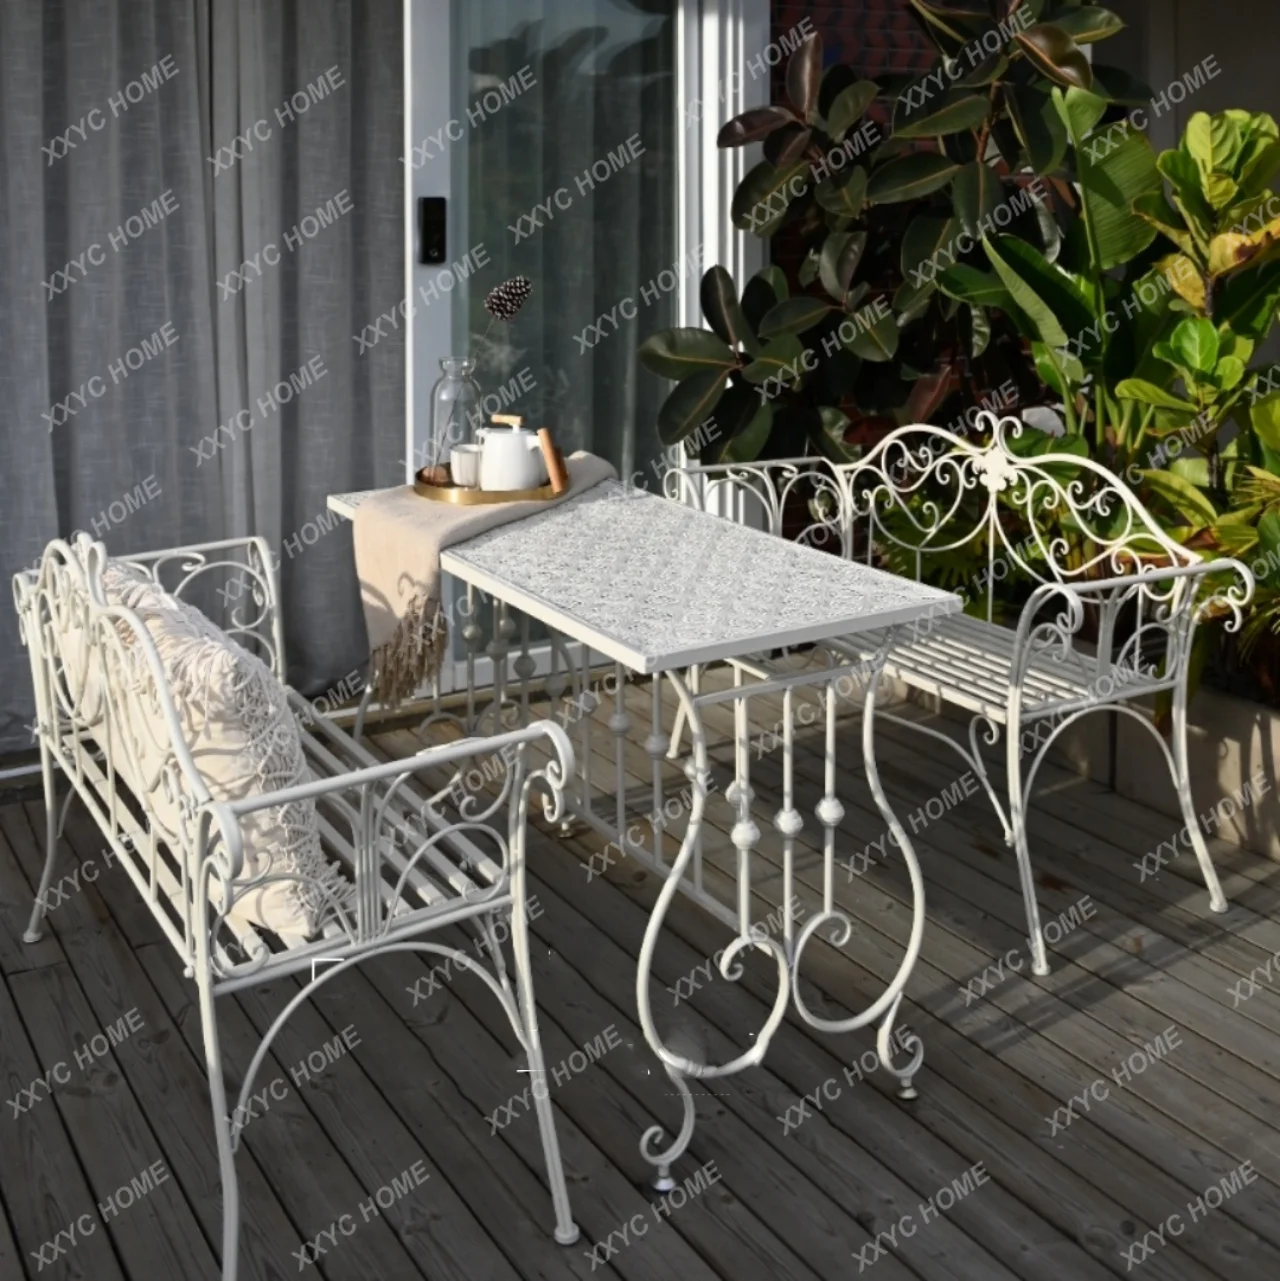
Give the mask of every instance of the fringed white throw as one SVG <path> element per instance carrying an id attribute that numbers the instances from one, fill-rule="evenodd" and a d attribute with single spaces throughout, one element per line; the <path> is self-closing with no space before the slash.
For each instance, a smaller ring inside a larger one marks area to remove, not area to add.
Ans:
<path id="1" fill-rule="evenodd" d="M 566 460 L 571 485 L 565 493 L 552 500 L 461 506 L 432 501 L 415 493 L 411 485 L 388 489 L 366 499 L 355 510 L 353 522 L 355 559 L 371 653 L 369 684 L 374 698 L 385 707 L 396 707 L 437 673 L 448 644 L 447 618 L 441 604 L 441 552 L 495 527 L 534 516 L 616 475 L 610 463 L 594 455 L 579 451 Z"/>

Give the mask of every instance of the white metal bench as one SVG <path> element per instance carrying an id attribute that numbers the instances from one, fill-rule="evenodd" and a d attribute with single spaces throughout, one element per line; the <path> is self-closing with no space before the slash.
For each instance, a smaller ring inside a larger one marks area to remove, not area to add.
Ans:
<path id="1" fill-rule="evenodd" d="M 39 568 L 15 575 L 14 589 L 21 630 L 32 661 L 46 808 L 46 861 L 25 941 L 40 939 L 65 807 L 78 794 L 197 984 L 224 1198 L 223 1278 L 236 1277 L 239 1205 L 234 1159 L 246 1110 L 259 1069 L 288 1016 L 321 985 L 368 956 L 400 952 L 440 955 L 481 978 L 496 995 L 513 1026 L 535 1081 L 544 1073 L 528 949 L 525 855 L 527 809 L 534 791 L 541 792 L 548 821 L 562 818 L 565 781 L 575 773 L 572 747 L 562 728 L 544 719 L 512 731 L 461 739 L 399 761 L 381 762 L 290 689 L 286 693 L 299 724 L 311 781 L 229 802 L 214 801 L 189 749 L 153 637 L 135 612 L 106 602 L 102 582 L 106 549 L 82 537 L 49 543 Z M 347 890 L 314 938 L 283 937 L 225 911 L 245 890 L 242 821 L 261 810 L 308 798 L 316 804 L 324 855 L 336 863 Z M 275 580 L 265 540 L 253 537 L 123 558 L 175 595 L 197 598 L 230 581 L 250 584 L 227 631 L 282 676 L 284 657 Z M 276 977 L 310 970 L 310 978 L 268 1030 L 243 1077 L 236 1110 L 228 1109 L 213 998 Z M 97 741 L 112 722 L 120 735 L 153 734 L 159 722 L 169 762 L 162 781 L 182 817 L 174 832 L 130 792 Z M 576 1241 L 548 1092 L 534 1090 L 559 1243 Z M 500 795 L 473 794 L 457 784 L 467 770 L 497 753 L 503 761 Z M 159 699 L 145 717 L 126 690 L 140 662 L 148 668 Z M 479 948 L 470 954 L 420 936 L 459 924 L 476 933 Z M 63 770 L 72 787 L 58 815 L 54 768 Z M 526 752 L 539 739 L 549 763 L 527 769 Z M 515 984 L 504 963 L 500 935 L 510 929 Z"/>
<path id="2" fill-rule="evenodd" d="M 1197 625 L 1207 617 L 1225 615 L 1228 630 L 1237 630 L 1254 587 L 1251 571 L 1232 558 L 1206 561 L 1169 537 L 1124 482 L 1092 460 L 1065 453 L 1026 454 L 1010 446 L 1023 433 L 1021 422 L 980 414 L 981 439 L 969 440 L 927 425 L 900 427 L 856 462 L 838 465 L 816 458 L 675 468 L 665 479 L 668 495 L 837 552 L 885 562 L 921 578 L 928 556 L 977 554 L 985 564 L 985 616 L 940 615 L 913 629 L 895 644 L 884 673 L 971 714 L 967 746 L 934 728 L 881 711 L 879 715 L 940 739 L 959 752 L 982 783 L 1016 852 L 1035 974 L 1048 973 L 1026 837 L 1027 803 L 1042 759 L 1060 734 L 1083 715 L 1102 709 L 1130 716 L 1151 730 L 1167 762 L 1214 911 L 1226 911 L 1226 903 L 1197 819 L 1189 781 L 1186 743 L 1188 666 Z M 1013 629 L 995 623 L 996 584 L 1007 577 L 1025 582 L 1029 593 Z M 977 737 L 992 746 L 1004 732 L 1008 796 L 1007 810 L 989 780 Z M 1166 743 L 1148 712 L 1127 701 L 1164 691 L 1172 693 L 1172 735 Z M 879 638 L 870 635 L 842 644 L 850 653 L 867 653 Z M 796 529 L 787 528 L 798 506 L 806 508 Z M 962 588 L 972 584 L 935 578 L 935 585 Z M 1022 731 L 1037 725 L 1027 753 Z"/>

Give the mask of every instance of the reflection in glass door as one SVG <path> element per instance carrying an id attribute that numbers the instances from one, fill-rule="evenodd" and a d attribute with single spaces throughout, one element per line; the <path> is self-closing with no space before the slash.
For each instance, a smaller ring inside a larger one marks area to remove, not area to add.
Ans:
<path id="1" fill-rule="evenodd" d="M 451 19 L 453 113 L 465 137 L 451 149 L 454 247 L 470 253 L 475 271 L 454 296 L 452 332 L 475 358 L 486 410 L 522 414 L 528 426 L 550 426 L 564 452 L 585 448 L 608 458 L 623 475 L 645 474 L 649 488 L 658 488 L 656 416 L 667 387 L 637 364 L 636 349 L 648 334 L 673 322 L 677 300 L 676 235 L 676 153 L 675 0 L 453 0 Z M 533 294 L 512 323 L 494 322 L 482 307 L 489 288 L 517 274 L 532 282 Z"/>

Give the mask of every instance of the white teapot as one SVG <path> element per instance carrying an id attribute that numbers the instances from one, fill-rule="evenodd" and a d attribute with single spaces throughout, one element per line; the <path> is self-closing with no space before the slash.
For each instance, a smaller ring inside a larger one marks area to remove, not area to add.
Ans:
<path id="1" fill-rule="evenodd" d="M 493 415 L 493 423 L 510 424 L 501 426 L 491 425 L 479 428 L 476 433 L 476 441 L 481 447 L 480 472 L 480 489 L 499 491 L 534 489 L 547 483 L 547 475 L 540 442 L 536 432 L 521 425 L 523 419 L 514 415 Z"/>

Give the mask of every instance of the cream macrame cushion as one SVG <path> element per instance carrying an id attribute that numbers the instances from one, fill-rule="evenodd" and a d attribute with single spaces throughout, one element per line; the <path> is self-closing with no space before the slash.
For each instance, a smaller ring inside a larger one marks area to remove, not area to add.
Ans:
<path id="1" fill-rule="evenodd" d="M 102 575 L 107 604 L 124 606 L 139 617 L 155 644 L 191 756 L 214 801 L 236 800 L 310 781 L 299 732 L 282 687 L 265 663 L 233 640 L 191 604 L 170 595 L 135 567 L 109 561 Z M 283 935 L 313 936 L 350 892 L 347 884 L 323 857 L 314 802 L 297 801 L 252 812 L 240 819 L 245 866 L 234 887 L 235 901 L 228 915 Z M 123 744 L 123 726 L 109 732 L 106 746 L 117 771 L 172 839 L 178 830 L 179 808 L 165 786 L 161 768 L 169 756 L 167 727 L 155 713 L 154 690 L 142 688 L 130 692 L 130 713 L 152 722 L 129 734 L 132 749 Z M 146 664 L 135 666 L 139 683 L 152 684 Z"/>

